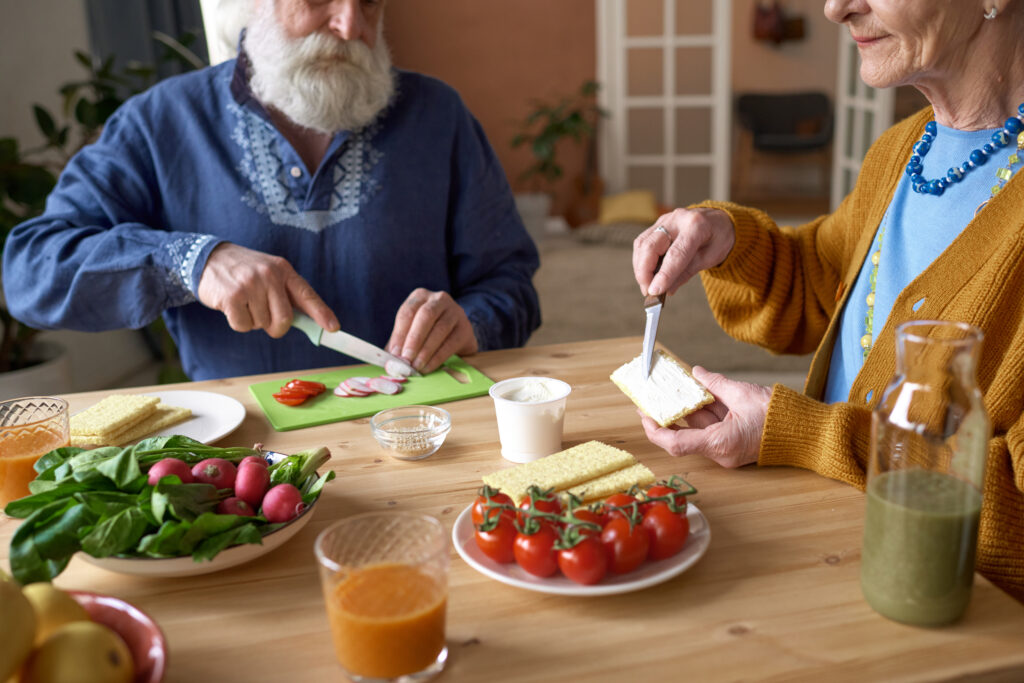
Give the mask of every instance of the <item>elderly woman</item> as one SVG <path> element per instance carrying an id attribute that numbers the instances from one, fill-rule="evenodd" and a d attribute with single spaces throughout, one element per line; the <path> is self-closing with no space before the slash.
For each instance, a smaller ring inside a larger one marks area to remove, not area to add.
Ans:
<path id="1" fill-rule="evenodd" d="M 688 420 L 692 429 L 661 428 L 644 416 L 643 425 L 649 440 L 674 455 L 702 454 L 729 468 L 751 464 L 799 466 L 864 488 L 872 411 L 894 371 L 895 326 L 912 319 L 967 321 L 986 333 L 977 373 L 992 424 L 978 551 L 978 570 L 1017 598 L 1024 600 L 1024 177 L 1024 157 L 1024 0 L 827 0 L 824 11 L 831 20 L 847 26 L 860 51 L 862 80 L 874 87 L 914 85 L 932 105 L 891 128 L 875 142 L 862 164 L 856 187 L 835 212 L 796 229 L 778 227 L 766 214 L 729 203 L 709 202 L 667 214 L 635 240 L 633 262 L 636 280 L 645 294 L 673 293 L 699 271 L 716 317 L 729 334 L 780 353 L 806 353 L 817 348 L 803 395 L 778 384 L 771 388 L 733 381 L 698 367 L 693 371 L 718 400 Z"/>

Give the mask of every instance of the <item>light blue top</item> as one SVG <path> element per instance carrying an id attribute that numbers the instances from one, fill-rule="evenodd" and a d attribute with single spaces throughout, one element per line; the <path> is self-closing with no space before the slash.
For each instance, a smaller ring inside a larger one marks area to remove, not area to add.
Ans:
<path id="1" fill-rule="evenodd" d="M 946 249 L 974 217 L 977 207 L 990 196 L 998 168 L 1005 166 L 1014 144 L 995 152 L 984 165 L 969 172 L 961 182 L 952 184 L 941 196 L 913 193 L 908 175 L 903 174 L 890 204 L 882 220 L 884 231 L 878 230 L 842 314 L 841 324 L 831 361 L 824 399 L 826 403 L 847 402 L 852 384 L 863 364 L 863 352 L 860 341 L 865 332 L 866 298 L 870 291 L 871 255 L 879 249 L 879 233 L 882 243 L 877 276 L 872 328 L 875 336 L 881 331 L 898 295 Z M 937 135 L 923 161 L 923 176 L 928 179 L 943 177 L 950 167 L 962 165 L 972 151 L 991 141 L 992 134 L 1002 128 L 967 132 L 938 125 Z M 907 161 L 912 152 L 907 149 Z"/>

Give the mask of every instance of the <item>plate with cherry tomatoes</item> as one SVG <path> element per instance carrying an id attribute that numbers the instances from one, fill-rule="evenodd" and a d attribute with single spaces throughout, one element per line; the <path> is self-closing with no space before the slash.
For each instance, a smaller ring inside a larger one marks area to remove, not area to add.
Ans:
<path id="1" fill-rule="evenodd" d="M 692 567 L 705 553 L 710 543 L 710 528 L 704 515 L 694 504 L 687 502 L 685 516 L 689 531 L 680 550 L 665 559 L 644 561 L 625 573 L 602 572 L 602 577 L 595 583 L 588 585 L 571 580 L 561 570 L 542 577 L 526 571 L 518 561 L 497 562 L 483 552 L 477 541 L 477 532 L 472 518 L 474 505 L 470 505 L 460 513 L 453 527 L 452 538 L 456 550 L 466 563 L 481 573 L 502 583 L 538 592 L 574 596 L 591 596 L 617 594 L 639 590 L 668 581 Z"/>

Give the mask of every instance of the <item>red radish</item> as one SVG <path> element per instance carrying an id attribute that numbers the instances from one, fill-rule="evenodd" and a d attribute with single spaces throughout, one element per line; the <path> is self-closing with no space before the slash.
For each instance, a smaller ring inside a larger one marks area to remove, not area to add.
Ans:
<path id="1" fill-rule="evenodd" d="M 370 378 L 366 377 L 353 377 L 346 380 L 346 387 L 350 392 L 353 390 L 360 392 L 373 393 L 369 385 Z"/>
<path id="2" fill-rule="evenodd" d="M 247 456 L 241 460 L 238 466 L 239 468 L 243 465 L 247 463 L 252 463 L 257 464 L 265 468 L 269 467 L 269 463 L 262 457 L 254 455 L 250 455 L 252 456 Z"/>
<path id="3" fill-rule="evenodd" d="M 194 480 L 192 472 L 187 463 L 177 458 L 169 457 L 163 459 L 152 465 L 148 472 L 148 483 L 155 486 L 162 477 L 169 475 L 177 475 L 183 484 L 192 483 Z"/>
<path id="4" fill-rule="evenodd" d="M 295 518 L 304 509 L 301 494 L 297 488 L 291 484 L 283 483 L 275 486 L 268 491 L 264 497 L 262 504 L 262 514 L 269 522 L 276 523 L 287 522 Z"/>
<path id="5" fill-rule="evenodd" d="M 351 380 L 345 380 L 341 385 L 350 396 L 365 396 L 373 393 L 366 384 L 360 384 L 358 387 L 351 382 Z"/>
<path id="6" fill-rule="evenodd" d="M 196 482 L 212 484 L 219 489 L 229 489 L 233 488 L 236 476 L 236 466 L 229 461 L 219 458 L 209 458 L 201 461 L 192 468 L 192 474 Z"/>
<path id="7" fill-rule="evenodd" d="M 248 516 L 255 516 L 255 509 L 244 500 L 238 497 L 230 497 L 218 503 L 217 514 Z"/>
<path id="8" fill-rule="evenodd" d="M 369 381 L 369 386 L 377 392 L 385 394 L 394 394 L 400 392 L 402 388 L 401 384 L 379 377 L 378 378 L 374 378 Z"/>
<path id="9" fill-rule="evenodd" d="M 270 479 L 268 468 L 264 465 L 243 462 L 238 469 L 234 484 L 235 495 L 256 509 L 258 509 L 269 485 Z"/>
<path id="10" fill-rule="evenodd" d="M 404 383 L 408 381 L 408 377 L 402 376 L 384 375 L 379 376 L 384 379 L 391 380 L 389 381 L 400 383 Z"/>
<path id="11" fill-rule="evenodd" d="M 342 383 L 333 389 L 333 393 L 340 397 L 349 397 L 351 396 L 346 389 Z"/>

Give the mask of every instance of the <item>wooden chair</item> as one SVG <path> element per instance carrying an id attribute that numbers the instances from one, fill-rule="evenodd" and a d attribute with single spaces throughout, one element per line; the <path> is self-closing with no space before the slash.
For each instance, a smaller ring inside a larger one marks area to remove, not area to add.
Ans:
<path id="1" fill-rule="evenodd" d="M 830 184 L 833 125 L 833 110 L 829 96 L 820 92 L 795 92 L 791 93 L 748 93 L 739 95 L 736 102 L 739 137 L 736 150 L 733 194 L 740 198 L 746 199 L 767 196 L 778 197 L 778 185 L 771 188 L 758 187 L 754 179 L 759 168 L 797 164 L 812 164 L 819 168 L 821 196 L 828 197 Z"/>

